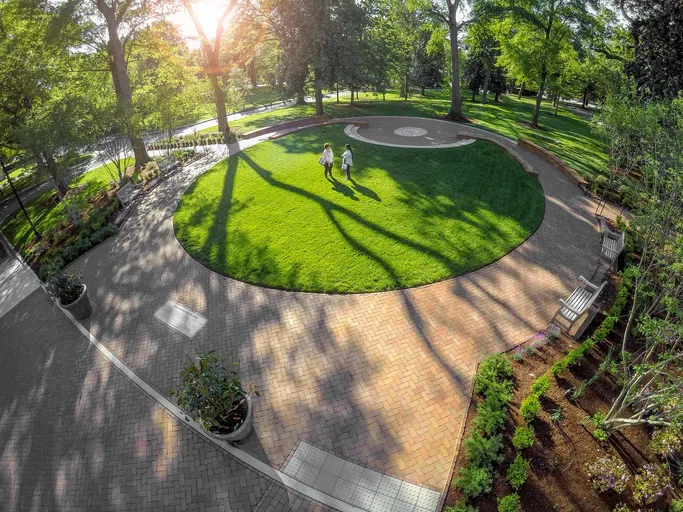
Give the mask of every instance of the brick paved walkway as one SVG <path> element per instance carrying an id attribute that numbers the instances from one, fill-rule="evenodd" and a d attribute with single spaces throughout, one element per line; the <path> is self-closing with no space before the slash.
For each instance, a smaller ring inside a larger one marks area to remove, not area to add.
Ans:
<path id="1" fill-rule="evenodd" d="M 211 273 L 187 255 L 174 238 L 172 215 L 183 192 L 208 165 L 199 162 L 159 186 L 134 211 L 120 234 L 87 254 L 73 266 L 85 276 L 94 304 L 94 314 L 83 324 L 132 369 L 164 395 L 173 388 L 183 355 L 214 349 L 229 360 L 240 361 L 243 383 L 258 385 L 263 395 L 256 403 L 255 430 L 244 449 L 279 470 L 299 439 L 392 476 L 441 491 L 447 479 L 469 397 L 469 388 L 475 366 L 485 355 L 512 347 L 547 325 L 559 302 L 578 282 L 578 275 L 591 276 L 597 260 L 600 240 L 592 212 L 594 206 L 568 178 L 533 154 L 517 148 L 504 138 L 478 131 L 517 151 L 537 171 L 546 195 L 546 214 L 540 229 L 525 244 L 492 265 L 462 277 L 410 290 L 349 296 L 295 293 L 255 287 Z M 191 341 L 151 317 L 169 298 L 209 318 L 207 326 Z M 439 124 L 439 130 L 475 133 L 476 127 Z"/>
<path id="2" fill-rule="evenodd" d="M 47 297 L 40 288 L 0 320 L 0 389 L 0 508 L 3 512 L 32 511 L 194 510 L 199 511 L 319 511 L 323 508 L 255 471 L 200 437 L 159 406 L 94 349 Z"/>

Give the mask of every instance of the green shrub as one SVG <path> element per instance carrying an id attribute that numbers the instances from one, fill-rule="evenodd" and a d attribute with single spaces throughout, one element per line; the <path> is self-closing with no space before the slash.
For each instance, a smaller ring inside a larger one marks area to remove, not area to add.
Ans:
<path id="1" fill-rule="evenodd" d="M 683 499 L 673 499 L 671 503 L 670 510 L 670 512 L 683 512 Z"/>
<path id="2" fill-rule="evenodd" d="M 531 392 L 538 397 L 543 396 L 550 386 L 550 381 L 547 375 L 542 375 L 533 382 L 531 386 Z"/>
<path id="3" fill-rule="evenodd" d="M 526 422 L 529 423 L 533 421 L 537 416 L 540 410 L 540 402 L 538 397 L 534 395 L 530 395 L 522 401 L 520 408 L 520 413 Z"/>
<path id="4" fill-rule="evenodd" d="M 512 439 L 512 443 L 516 450 L 522 450 L 528 448 L 532 446 L 535 438 L 535 434 L 533 428 L 529 426 L 518 426 Z"/>
<path id="5" fill-rule="evenodd" d="M 566 365 L 564 358 L 554 363 L 553 364 L 550 369 L 551 374 L 555 377 L 557 377 L 565 370 L 567 365 Z"/>
<path id="6" fill-rule="evenodd" d="M 507 480 L 515 490 L 519 489 L 526 481 L 528 477 L 529 466 L 529 462 L 518 453 L 507 472 Z"/>
<path id="7" fill-rule="evenodd" d="M 475 393 L 482 395 L 486 395 L 488 390 L 491 385 L 510 378 L 514 372 L 512 365 L 506 356 L 502 354 L 495 354 L 488 357 L 480 364 L 477 376 L 475 380 Z"/>
<path id="8" fill-rule="evenodd" d="M 492 471 L 485 467 L 468 466 L 461 469 L 458 477 L 455 481 L 455 486 L 462 491 L 463 495 L 468 498 L 475 498 L 481 495 L 491 492 L 493 480 Z"/>
<path id="9" fill-rule="evenodd" d="M 516 493 L 514 493 L 501 498 L 498 501 L 498 512 L 519 512 L 521 509 L 521 503 L 519 495 Z"/>
<path id="10" fill-rule="evenodd" d="M 64 305 L 70 304 L 78 299 L 83 290 L 83 283 L 79 277 L 71 273 L 59 272 L 59 271 L 52 274 L 48 279 L 46 289 L 48 294 L 56 301 Z"/>
<path id="11" fill-rule="evenodd" d="M 477 416 L 473 419 L 473 424 L 476 429 L 483 434 L 490 435 L 501 429 L 504 425 L 507 414 L 507 401 L 503 402 L 500 395 L 494 393 L 489 396 L 477 406 Z"/>
<path id="12" fill-rule="evenodd" d="M 520 363 L 524 360 L 524 353 L 520 350 L 515 350 L 513 353 L 512 358 L 515 362 Z"/>
<path id="13" fill-rule="evenodd" d="M 461 501 L 459 501 L 454 505 L 445 507 L 443 512 L 478 512 L 476 508 Z"/>
<path id="14" fill-rule="evenodd" d="M 471 436 L 464 441 L 467 459 L 469 464 L 473 466 L 492 468 L 494 463 L 501 463 L 505 457 L 502 455 L 503 443 L 501 435 L 494 435 L 489 438 L 484 437 L 480 433 L 475 431 Z"/>

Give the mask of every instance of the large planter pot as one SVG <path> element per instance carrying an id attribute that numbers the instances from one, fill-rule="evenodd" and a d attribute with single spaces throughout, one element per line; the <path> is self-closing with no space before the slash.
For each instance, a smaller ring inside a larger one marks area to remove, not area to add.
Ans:
<path id="1" fill-rule="evenodd" d="M 231 433 L 227 434 L 216 434 L 207 430 L 207 433 L 212 437 L 230 442 L 240 441 L 249 436 L 253 428 L 253 403 L 251 395 L 247 395 L 247 416 L 243 424 L 238 429 Z"/>
<path id="2" fill-rule="evenodd" d="M 87 293 L 87 288 L 85 284 L 83 284 L 83 291 L 77 300 L 65 306 L 60 299 L 59 306 L 63 309 L 70 312 L 76 319 L 83 319 L 89 316 L 92 312 L 92 306 Z"/>

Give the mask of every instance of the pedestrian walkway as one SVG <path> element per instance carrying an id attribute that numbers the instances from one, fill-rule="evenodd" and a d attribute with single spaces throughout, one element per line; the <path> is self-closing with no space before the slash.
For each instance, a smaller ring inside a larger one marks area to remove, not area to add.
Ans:
<path id="1" fill-rule="evenodd" d="M 330 510 L 253 469 L 201 437 L 156 403 L 101 355 L 56 307 L 42 289 L 37 289 L 0 320 L 0 461 L 0 509 L 4 512 L 34 511 L 184 510 L 191 511 L 315 511 Z"/>
<path id="2" fill-rule="evenodd" d="M 19 260 L 15 258 L 13 252 L 6 250 L 3 245 L 2 235 L 0 232 L 0 319 L 15 307 L 25 298 L 39 287 L 40 283 L 35 274 L 22 264 Z"/>
<path id="3" fill-rule="evenodd" d="M 547 198 L 543 225 L 527 242 L 497 262 L 471 274 L 415 289 L 350 296 L 298 293 L 260 288 L 216 275 L 189 257 L 175 240 L 172 215 L 184 190 L 216 160 L 195 163 L 157 187 L 131 214 L 121 233 L 84 256 L 74 265 L 90 288 L 95 311 L 84 325 L 132 369 L 164 396 L 173 388 L 185 354 L 214 350 L 230 361 L 239 361 L 242 380 L 247 385 L 256 384 L 262 392 L 255 409 L 255 431 L 243 446 L 248 453 L 280 470 L 302 440 L 333 454 L 399 480 L 441 492 L 447 484 L 449 471 L 460 437 L 461 424 L 469 404 L 470 386 L 476 364 L 486 355 L 513 347 L 546 326 L 557 306 L 557 300 L 575 288 L 579 275 L 590 275 L 598 258 L 600 238 L 593 215 L 594 204 L 565 175 L 535 155 L 517 147 L 507 139 L 472 127 L 431 120 L 422 128 L 442 131 L 454 140 L 460 135 L 478 134 L 513 149 L 537 172 Z M 152 317 L 169 299 L 207 318 L 207 323 L 191 340 Z M 394 128 L 413 126 L 408 120 L 400 117 Z"/>

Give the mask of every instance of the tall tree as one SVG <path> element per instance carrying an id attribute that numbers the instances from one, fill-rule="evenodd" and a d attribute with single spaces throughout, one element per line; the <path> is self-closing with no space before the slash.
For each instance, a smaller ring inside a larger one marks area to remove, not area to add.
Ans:
<path id="1" fill-rule="evenodd" d="M 138 131 L 138 127 L 134 121 L 133 100 L 133 93 L 128 72 L 128 65 L 125 46 L 132 38 L 140 27 L 144 26 L 154 14 L 152 6 L 148 0 L 125 0 L 120 2 L 115 0 L 91 0 L 104 19 L 107 36 L 106 50 L 108 57 L 108 64 L 112 77 L 114 89 L 121 106 L 120 110 L 124 115 L 123 127 L 128 134 L 135 157 L 136 165 L 143 165 L 151 160 L 148 154 L 143 140 Z M 91 17 L 89 12 L 85 12 L 85 20 Z M 123 38 L 120 32 L 124 29 Z"/>
<path id="2" fill-rule="evenodd" d="M 463 117 L 462 106 L 462 98 L 460 88 L 459 38 L 460 34 L 464 27 L 470 23 L 471 19 L 464 17 L 464 10 L 465 4 L 464 0 L 409 0 L 416 8 L 425 10 L 429 14 L 437 21 L 446 25 L 448 29 L 449 34 L 451 69 L 451 103 L 448 115 L 458 120 Z"/>
<path id="3" fill-rule="evenodd" d="M 588 28 L 594 23 L 595 18 L 588 8 L 599 9 L 595 0 L 531 0 L 524 2 L 513 0 L 496 1 L 493 9 L 508 16 L 507 31 L 502 33 L 501 42 L 504 61 L 507 53 L 507 60 L 514 60 L 515 53 L 523 55 L 526 60 L 528 71 L 533 76 L 538 88 L 531 125 L 537 128 L 540 109 L 549 78 L 561 61 L 560 57 L 563 47 L 573 39 L 577 40 L 584 36 Z"/>
<path id="4" fill-rule="evenodd" d="M 184 5 L 192 20 L 200 39 L 202 49 L 206 60 L 205 73 L 209 81 L 211 86 L 216 108 L 218 127 L 219 132 L 229 132 L 229 127 L 226 108 L 226 99 L 225 84 L 223 81 L 223 73 L 221 65 L 221 57 L 220 53 L 222 37 L 225 31 L 225 23 L 235 7 L 237 0 L 227 0 L 226 4 L 219 15 L 214 36 L 212 40 L 209 39 L 201 24 L 199 17 L 195 12 L 192 4 L 192 0 L 183 0 Z"/>

